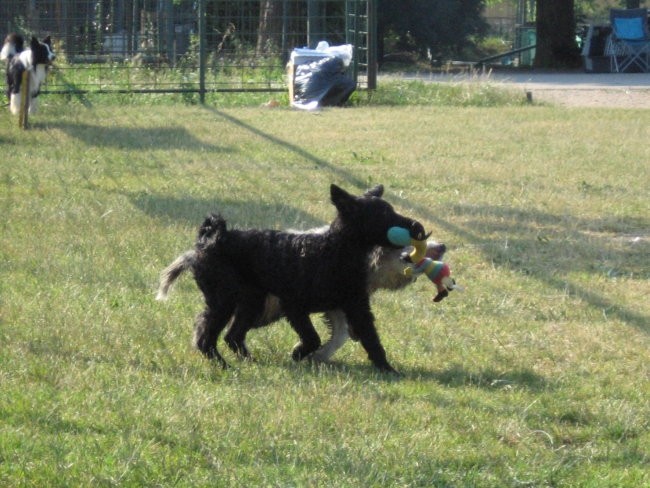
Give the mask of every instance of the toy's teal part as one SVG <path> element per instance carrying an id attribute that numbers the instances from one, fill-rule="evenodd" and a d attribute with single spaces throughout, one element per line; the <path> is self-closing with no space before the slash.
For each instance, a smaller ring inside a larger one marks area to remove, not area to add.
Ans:
<path id="1" fill-rule="evenodd" d="M 409 231 L 405 228 L 395 226 L 390 228 L 387 233 L 387 237 L 389 242 L 397 246 L 407 246 L 411 244 L 411 239 Z"/>

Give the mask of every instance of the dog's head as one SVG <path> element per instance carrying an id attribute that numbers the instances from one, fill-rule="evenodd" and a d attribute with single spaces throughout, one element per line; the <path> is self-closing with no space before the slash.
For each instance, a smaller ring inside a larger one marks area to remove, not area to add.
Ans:
<path id="1" fill-rule="evenodd" d="M 423 241 L 428 237 L 421 223 L 397 213 L 390 204 L 381 198 L 384 190 L 383 186 L 379 185 L 369 190 L 361 196 L 354 196 L 332 183 L 330 190 L 332 202 L 338 210 L 338 216 L 334 225 L 343 225 L 357 236 L 355 237 L 365 244 L 398 248 L 403 246 L 393 241 L 389 238 L 389 229 L 394 228 L 401 228 L 414 240 Z"/>
<path id="2" fill-rule="evenodd" d="M 52 64 L 56 57 L 52 47 L 51 39 L 48 35 L 43 41 L 39 41 L 36 37 L 32 37 L 30 44 L 32 59 L 32 65 L 35 66 L 41 64 L 48 66 Z"/>
<path id="3" fill-rule="evenodd" d="M 15 56 L 20 53 L 24 50 L 24 38 L 19 34 L 15 33 L 11 33 L 6 36 L 1 52 L 0 50 L 0 60 L 11 60 Z"/>

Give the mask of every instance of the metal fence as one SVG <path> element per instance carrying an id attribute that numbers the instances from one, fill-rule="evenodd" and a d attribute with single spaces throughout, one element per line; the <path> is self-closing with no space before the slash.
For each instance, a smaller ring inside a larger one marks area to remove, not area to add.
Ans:
<path id="1" fill-rule="evenodd" d="M 334 45 L 349 43 L 354 45 L 352 73 L 360 86 L 374 85 L 376 79 L 375 4 L 372 0 L 53 0 L 1 0 L 0 5 L 0 25 L 5 32 L 18 32 L 26 36 L 51 37 L 58 57 L 46 93 L 195 93 L 239 91 L 278 91 L 286 89 L 285 65 L 292 50 L 297 47 L 313 47 L 323 39 Z"/>

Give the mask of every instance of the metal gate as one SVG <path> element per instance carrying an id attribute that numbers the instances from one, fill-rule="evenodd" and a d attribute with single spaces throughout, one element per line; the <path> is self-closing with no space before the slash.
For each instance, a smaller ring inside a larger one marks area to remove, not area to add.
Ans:
<path id="1" fill-rule="evenodd" d="M 207 92 L 281 91 L 286 89 L 285 66 L 293 47 L 314 47 L 322 39 L 333 45 L 349 43 L 354 45 L 353 74 L 359 85 L 373 88 L 376 81 L 376 8 L 374 0 L 27 0 L 1 0 L 0 5 L 0 25 L 5 32 L 19 32 L 27 38 L 51 36 L 57 56 L 54 69 L 45 92 L 65 94 L 110 93 L 198 93 L 202 99 Z"/>

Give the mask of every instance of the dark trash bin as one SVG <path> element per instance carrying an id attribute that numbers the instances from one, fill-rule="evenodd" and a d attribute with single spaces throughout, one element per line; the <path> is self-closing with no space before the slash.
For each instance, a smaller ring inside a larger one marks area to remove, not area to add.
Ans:
<path id="1" fill-rule="evenodd" d="M 316 50 L 302 48 L 293 50 L 289 64 L 289 89 L 290 103 L 293 107 L 310 110 L 325 106 L 335 106 L 344 104 L 356 88 L 356 83 L 347 72 L 352 58 L 352 45 L 330 46 L 322 41 Z"/>
<path id="2" fill-rule="evenodd" d="M 356 83 L 346 73 L 346 67 L 341 59 L 334 57 L 328 57 L 308 64 L 299 65 L 296 69 L 294 81 L 294 104 L 306 104 L 317 102 L 319 106 L 336 106 L 344 104 L 356 88 Z"/>

